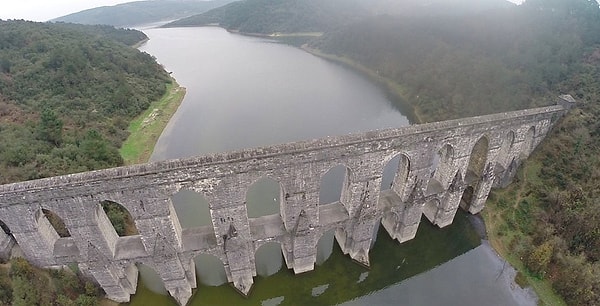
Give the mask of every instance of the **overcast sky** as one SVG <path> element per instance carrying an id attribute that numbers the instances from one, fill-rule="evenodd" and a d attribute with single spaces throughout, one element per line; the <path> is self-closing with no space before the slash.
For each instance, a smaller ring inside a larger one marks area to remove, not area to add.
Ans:
<path id="1" fill-rule="evenodd" d="M 102 6 L 108 6 L 127 2 L 131 2 L 134 0 L 0 0 L 0 19 L 23 19 L 37 21 L 46 21 L 72 13 L 91 8 Z M 523 0 L 508 0 L 517 3 L 523 2 Z"/>

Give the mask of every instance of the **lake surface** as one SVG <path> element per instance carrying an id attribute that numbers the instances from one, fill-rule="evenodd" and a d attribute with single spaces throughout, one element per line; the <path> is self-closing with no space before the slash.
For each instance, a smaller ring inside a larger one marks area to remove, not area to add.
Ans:
<path id="1" fill-rule="evenodd" d="M 219 28 L 176 28 L 172 29 L 144 29 L 150 40 L 139 49 L 156 57 L 187 91 L 185 99 L 159 139 L 151 159 L 158 160 L 184 157 L 369 130 L 407 125 L 409 121 L 399 112 L 399 107 L 389 100 L 383 90 L 351 70 L 316 57 L 296 48 L 265 39 L 236 35 Z M 421 224 L 417 238 L 401 245 L 391 240 L 381 228 L 371 254 L 372 267 L 368 269 L 359 266 L 343 255 L 333 240 L 333 232 L 321 239 L 318 248 L 318 265 L 315 271 L 297 275 L 282 267 L 282 257 L 277 243 L 260 249 L 257 256 L 257 276 L 249 298 L 244 299 L 228 285 L 216 286 L 225 282 L 222 265 L 213 258 L 200 258 L 196 261 L 199 278 L 199 287 L 190 305 L 332 305 L 354 300 L 355 305 L 370 304 L 377 305 L 386 297 L 395 296 L 391 299 L 397 301 L 403 297 L 394 294 L 403 290 L 388 290 L 397 285 L 411 284 L 413 280 L 401 281 L 435 267 L 477 247 L 481 242 L 463 214 L 458 214 L 454 225 L 439 230 L 425 221 Z M 172 198 L 183 228 L 210 224 L 207 204 L 201 195 L 183 190 Z M 149 268 L 141 267 L 142 279 L 131 305 L 175 305 L 171 298 L 153 293 L 161 290 L 161 284 Z M 474 264 L 471 259 L 466 261 L 453 260 L 446 264 L 460 271 L 460 278 L 475 284 L 488 277 L 495 266 Z M 345 168 L 335 168 L 323 178 L 320 203 L 327 203 L 339 199 Z M 278 202 L 278 183 L 262 179 L 250 187 L 247 198 L 248 203 Z M 409 291 L 415 296 L 437 297 L 440 305 L 447 299 L 436 293 L 464 289 L 453 282 L 439 283 L 413 287 Z M 496 295 L 493 287 L 474 286 L 470 290 L 495 299 L 494 305 L 520 305 L 509 295 Z M 383 186 L 389 186 L 397 166 L 392 161 L 384 172 Z M 255 207 L 248 212 L 257 215 L 277 213 L 278 207 Z M 459 305 L 481 305 L 472 303 L 464 293 Z M 450 269 L 442 274 L 451 279 L 457 277 L 455 270 Z M 483 258 L 480 254 L 471 257 Z"/>

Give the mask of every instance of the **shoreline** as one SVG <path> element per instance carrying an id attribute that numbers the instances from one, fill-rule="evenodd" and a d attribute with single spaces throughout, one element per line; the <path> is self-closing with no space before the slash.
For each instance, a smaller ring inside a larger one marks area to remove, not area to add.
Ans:
<path id="1" fill-rule="evenodd" d="M 167 89 L 162 98 L 152 103 L 146 110 L 131 121 L 128 128 L 130 134 L 123 143 L 119 151 L 124 161 L 125 165 L 129 165 L 143 163 L 148 161 L 160 136 L 170 120 L 181 104 L 186 94 L 186 88 L 179 85 L 173 77 L 172 82 L 166 84 Z"/>
<path id="2" fill-rule="evenodd" d="M 401 111 L 408 119 L 411 124 L 418 124 L 426 122 L 423 116 L 418 113 L 420 113 L 418 107 L 409 103 L 409 96 L 406 88 L 390 79 L 381 75 L 369 68 L 355 61 L 346 57 L 325 53 L 317 49 L 310 48 L 305 44 L 300 47 L 300 49 L 308 53 L 323 59 L 331 61 L 351 69 L 366 77 L 377 85 L 382 86 L 391 101 L 399 107 Z"/>

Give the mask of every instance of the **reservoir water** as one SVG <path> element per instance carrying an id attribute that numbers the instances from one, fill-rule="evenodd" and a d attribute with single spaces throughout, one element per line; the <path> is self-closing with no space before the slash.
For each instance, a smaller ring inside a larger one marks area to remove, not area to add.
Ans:
<path id="1" fill-rule="evenodd" d="M 151 159 L 158 160 L 185 157 L 223 151 L 406 125 L 408 121 L 397 105 L 389 100 L 383 90 L 351 70 L 316 57 L 296 48 L 265 39 L 231 34 L 221 28 L 197 28 L 144 29 L 150 40 L 139 49 L 156 57 L 187 91 L 185 99 L 159 139 Z M 408 298 L 422 295 L 431 298 L 425 303 L 406 302 L 406 305 L 447 305 L 446 301 L 455 301 L 456 305 L 482 305 L 480 300 L 467 298 L 474 295 L 494 297 L 488 305 L 520 305 L 527 301 L 516 299 L 509 283 L 481 286 L 498 273 L 498 259 L 481 254 L 480 240 L 463 213 L 457 215 L 454 225 L 442 229 L 435 228 L 425 221 L 421 223 L 417 238 L 401 245 L 391 240 L 382 228 L 370 254 L 372 266 L 368 269 L 355 264 L 339 250 L 330 232 L 318 244 L 318 265 L 314 271 L 298 275 L 286 269 L 277 243 L 258 250 L 256 259 L 258 275 L 249 298 L 243 298 L 226 284 L 222 264 L 213 257 L 200 258 L 196 261 L 198 273 L 198 288 L 189 305 L 330 305 L 348 302 L 354 305 L 383 304 Z M 209 224 L 208 205 L 201 195 L 183 191 L 173 197 L 176 213 L 184 228 Z M 151 269 L 141 266 L 142 275 L 137 294 L 132 297 L 131 305 L 176 305 L 170 297 L 155 293 L 161 291 L 161 283 Z M 247 202 L 278 202 L 278 184 L 265 178 L 250 186 L 247 195 Z M 345 168 L 333 168 L 322 180 L 321 202 L 328 203 L 338 198 Z M 409 278 L 445 263 L 433 272 L 442 269 L 436 279 L 447 278 L 449 282 L 428 282 L 418 285 Z M 278 212 L 277 207 L 255 207 L 249 214 L 269 214 Z M 389 185 L 394 175 L 394 162 L 384 172 L 384 186 Z M 452 292 L 454 287 L 462 292 L 453 300 L 439 292 Z M 473 286 L 457 286 L 453 279 Z M 457 260 L 469 256 L 467 260 Z"/>

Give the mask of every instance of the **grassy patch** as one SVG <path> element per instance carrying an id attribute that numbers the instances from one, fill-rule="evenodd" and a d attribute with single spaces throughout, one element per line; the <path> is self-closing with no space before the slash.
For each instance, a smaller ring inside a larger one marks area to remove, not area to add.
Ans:
<path id="1" fill-rule="evenodd" d="M 547 279 L 540 279 L 539 275 L 529 272 L 517 250 L 522 249 L 521 244 L 526 243 L 524 237 L 531 228 L 534 221 L 530 210 L 532 204 L 536 199 L 532 196 L 523 194 L 523 185 L 540 183 L 538 175 L 541 165 L 540 163 L 527 161 L 520 170 L 517 177 L 522 181 L 518 184 L 514 183 L 502 190 L 495 190 L 490 197 L 482 214 L 485 220 L 488 233 L 488 238 L 492 247 L 518 271 L 516 282 L 523 287 L 531 287 L 539 297 L 539 305 L 566 305 L 563 299 L 553 290 L 551 282 Z"/>
<path id="2" fill-rule="evenodd" d="M 160 100 L 153 102 L 146 111 L 131 122 L 128 131 L 131 133 L 120 149 L 120 153 L 127 165 L 142 163 L 147 162 L 153 151 L 154 146 L 172 116 L 177 110 L 185 95 L 185 88 L 181 87 L 173 80 L 171 84 L 168 84 L 167 92 Z"/>

